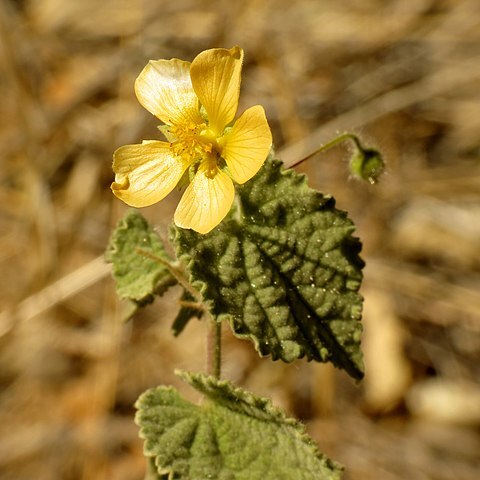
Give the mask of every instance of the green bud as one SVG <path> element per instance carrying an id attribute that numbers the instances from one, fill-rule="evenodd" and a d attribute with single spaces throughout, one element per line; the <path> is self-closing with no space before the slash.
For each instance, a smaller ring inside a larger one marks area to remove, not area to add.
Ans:
<path id="1" fill-rule="evenodd" d="M 371 149 L 357 148 L 356 151 L 350 160 L 350 170 L 353 176 L 360 179 L 365 180 L 372 184 L 376 183 L 379 177 L 382 173 L 384 171 L 385 165 L 381 155 L 377 150 Z"/>

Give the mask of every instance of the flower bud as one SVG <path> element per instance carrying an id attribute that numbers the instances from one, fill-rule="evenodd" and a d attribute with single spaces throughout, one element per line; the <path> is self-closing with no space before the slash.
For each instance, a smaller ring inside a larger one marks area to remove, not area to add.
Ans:
<path id="1" fill-rule="evenodd" d="M 384 171 L 385 165 L 381 155 L 377 150 L 371 149 L 357 148 L 355 153 L 352 156 L 350 160 L 350 171 L 353 176 L 360 179 L 365 180 L 372 184 L 376 183 L 379 177 L 382 173 Z"/>

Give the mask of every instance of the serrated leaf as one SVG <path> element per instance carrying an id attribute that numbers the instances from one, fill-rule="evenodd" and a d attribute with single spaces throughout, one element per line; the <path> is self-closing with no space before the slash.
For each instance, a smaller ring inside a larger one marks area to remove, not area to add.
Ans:
<path id="1" fill-rule="evenodd" d="M 295 420 L 286 417 L 282 411 L 272 406 L 271 402 L 235 387 L 229 382 L 197 374 L 182 373 L 182 377 L 195 388 L 204 394 L 209 401 L 197 406 L 185 400 L 172 387 L 159 387 L 143 393 L 137 402 L 136 423 L 141 427 L 140 436 L 145 440 L 144 451 L 146 456 L 154 459 L 159 475 L 168 475 L 168 479 L 201 480 L 210 479 L 229 480 L 337 480 L 341 478 L 342 468 L 320 453 L 316 445 L 306 434 L 303 426 Z"/>
<path id="2" fill-rule="evenodd" d="M 234 208 L 227 219 L 206 236 L 174 226 L 173 237 L 178 256 L 187 266 L 192 284 L 201 292 L 212 313 L 219 321 L 228 320 L 235 334 L 252 340 L 260 354 L 290 362 L 303 356 L 318 361 L 330 361 L 359 380 L 363 375 L 363 363 L 360 348 L 362 299 L 358 292 L 362 277 L 361 270 L 363 263 L 359 257 L 360 242 L 352 236 L 354 226 L 345 213 L 336 209 L 334 200 L 308 187 L 305 176 L 283 168 L 281 161 L 269 160 L 254 178 L 237 189 L 241 207 Z"/>
<path id="3" fill-rule="evenodd" d="M 107 261 L 112 263 L 117 292 L 120 297 L 142 305 L 153 301 L 154 295 L 162 295 L 171 286 L 177 282 L 165 266 L 157 258 L 169 260 L 162 241 L 141 214 L 134 210 L 129 210 L 119 222 L 111 237 L 105 256 Z"/>
<path id="4" fill-rule="evenodd" d="M 168 480 L 168 476 L 164 475 L 160 476 L 158 473 L 154 458 L 148 458 L 147 465 L 146 476 L 145 474 L 144 480 Z"/>

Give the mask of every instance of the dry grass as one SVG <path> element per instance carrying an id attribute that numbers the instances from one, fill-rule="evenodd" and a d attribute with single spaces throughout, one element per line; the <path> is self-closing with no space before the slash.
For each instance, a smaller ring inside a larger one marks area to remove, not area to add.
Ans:
<path id="1" fill-rule="evenodd" d="M 255 391 L 267 395 L 306 421 L 322 449 L 347 466 L 347 479 L 474 480 L 480 470 L 480 222 L 480 3 L 476 0 L 359 1 L 355 0 L 250 0 L 243 2 L 195 0 L 69 0 L 5 0 L 0 3 L 0 163 L 0 479 L 137 480 L 143 478 L 144 462 L 132 417 L 134 399 L 149 386 L 173 382 L 172 368 L 203 369 L 203 324 L 196 322 L 176 341 L 169 332 L 178 293 L 174 290 L 125 326 L 102 255 L 113 225 L 126 208 L 110 194 L 112 151 L 118 146 L 156 136 L 155 120 L 136 103 L 131 83 L 149 58 L 191 58 L 205 47 L 241 45 L 246 50 L 241 109 L 259 103 L 265 105 L 279 155 L 289 164 L 331 138 L 338 131 L 353 130 L 384 152 L 389 170 L 379 185 L 373 187 L 346 180 L 345 151 L 339 148 L 302 166 L 313 186 L 335 195 L 341 208 L 349 211 L 364 243 L 366 380 L 360 388 L 328 367 L 302 363 L 290 366 L 258 359 L 251 346 L 226 335 L 225 375 Z M 176 198 L 144 212 L 165 233 Z"/>

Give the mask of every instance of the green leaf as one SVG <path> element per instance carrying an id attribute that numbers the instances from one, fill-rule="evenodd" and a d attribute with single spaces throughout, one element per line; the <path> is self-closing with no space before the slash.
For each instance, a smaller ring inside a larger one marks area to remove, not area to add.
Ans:
<path id="1" fill-rule="evenodd" d="M 111 237 L 105 256 L 107 261 L 113 264 L 113 276 L 115 280 L 117 292 L 120 297 L 142 305 L 153 301 L 155 295 L 162 295 L 171 286 L 177 282 L 160 260 L 169 261 L 162 241 L 141 214 L 134 210 L 130 210 L 119 222 Z"/>
<path id="2" fill-rule="evenodd" d="M 175 337 L 179 335 L 184 329 L 190 320 L 195 317 L 199 319 L 203 318 L 204 310 L 200 308 L 196 308 L 195 306 L 187 306 L 181 305 L 180 310 L 175 319 L 172 325 L 172 331 Z M 188 292 L 184 290 L 181 301 L 191 302 L 192 304 L 196 301 L 194 297 Z"/>
<path id="3" fill-rule="evenodd" d="M 354 226 L 345 213 L 336 209 L 334 200 L 308 187 L 305 176 L 283 168 L 281 161 L 269 160 L 255 177 L 238 189 L 239 204 L 222 224 L 206 235 L 174 227 L 172 234 L 178 257 L 188 268 L 192 285 L 201 292 L 212 313 L 219 321 L 227 320 L 237 336 L 251 339 L 259 353 L 289 362 L 304 356 L 317 361 L 329 361 L 359 380 L 363 375 L 363 362 L 360 347 L 362 297 L 357 293 L 361 283 L 363 262 L 359 257 L 360 242 L 352 236 Z"/>
<path id="4" fill-rule="evenodd" d="M 182 377 L 196 389 L 204 394 L 209 400 L 198 406 L 186 401 L 172 387 L 158 387 L 143 393 L 137 402 L 136 423 L 141 427 L 140 436 L 145 440 L 144 451 L 146 456 L 154 459 L 159 475 L 168 475 L 167 479 L 203 480 L 208 479 L 233 480 L 336 480 L 341 478 L 342 468 L 320 453 L 316 445 L 306 434 L 303 426 L 295 420 L 286 417 L 282 411 L 272 406 L 269 400 L 261 398 L 235 387 L 231 383 L 197 374 L 182 373 Z"/>

